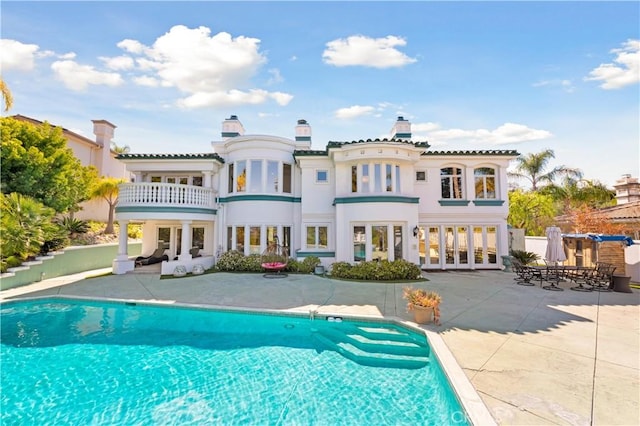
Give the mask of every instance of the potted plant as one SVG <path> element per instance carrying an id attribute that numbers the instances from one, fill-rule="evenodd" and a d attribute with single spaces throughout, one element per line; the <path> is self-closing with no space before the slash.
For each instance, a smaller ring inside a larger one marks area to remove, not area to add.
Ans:
<path id="1" fill-rule="evenodd" d="M 440 313 L 439 306 L 442 300 L 441 296 L 437 292 L 424 290 L 425 289 L 415 289 L 412 287 L 405 287 L 403 291 L 403 298 L 407 300 L 407 308 L 414 313 L 414 319 L 416 323 L 425 324 L 433 321 L 434 323 L 439 325 Z"/>

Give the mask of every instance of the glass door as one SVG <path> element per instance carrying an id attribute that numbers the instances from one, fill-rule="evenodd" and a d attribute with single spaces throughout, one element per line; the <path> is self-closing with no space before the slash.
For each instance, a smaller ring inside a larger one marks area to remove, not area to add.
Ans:
<path id="1" fill-rule="evenodd" d="M 469 264 L 469 251 L 468 230 L 466 226 L 447 226 L 444 228 L 445 258 L 445 266 L 452 268 L 467 268 Z"/>

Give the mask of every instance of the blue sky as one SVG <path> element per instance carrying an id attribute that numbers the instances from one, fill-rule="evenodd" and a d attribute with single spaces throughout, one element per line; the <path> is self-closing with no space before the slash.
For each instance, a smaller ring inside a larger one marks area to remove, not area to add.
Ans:
<path id="1" fill-rule="evenodd" d="M 117 126 L 114 142 L 129 146 L 134 153 L 211 152 L 210 141 L 220 139 L 221 121 L 233 114 L 238 115 L 248 134 L 269 134 L 293 138 L 297 119 L 306 119 L 312 127 L 313 149 L 324 149 L 328 141 L 347 141 L 387 136 L 398 115 L 413 122 L 413 141 L 428 141 L 434 150 L 486 149 L 515 149 L 524 154 L 551 148 L 557 156 L 551 166 L 562 165 L 581 169 L 585 177 L 611 186 L 623 173 L 640 177 L 640 2 L 113 2 L 45 2 L 3 1 L 1 8 L 1 72 L 15 99 L 9 114 L 20 114 L 57 124 L 93 139 L 91 119 L 106 119 Z"/>

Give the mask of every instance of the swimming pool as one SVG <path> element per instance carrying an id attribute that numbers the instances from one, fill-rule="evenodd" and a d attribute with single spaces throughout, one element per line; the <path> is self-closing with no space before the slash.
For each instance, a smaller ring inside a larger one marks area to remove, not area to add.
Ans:
<path id="1" fill-rule="evenodd" d="M 3 303 L 1 307 L 1 348 L 2 424 L 322 424 L 468 424 L 462 408 L 423 335 L 395 324 L 328 317 L 309 318 L 298 315 L 265 314 L 128 303 L 62 299 L 42 299 Z"/>

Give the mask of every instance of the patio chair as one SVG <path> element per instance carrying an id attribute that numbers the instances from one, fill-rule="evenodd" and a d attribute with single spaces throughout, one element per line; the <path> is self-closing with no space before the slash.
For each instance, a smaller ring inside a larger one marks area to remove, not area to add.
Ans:
<path id="1" fill-rule="evenodd" d="M 531 281 L 535 279 L 541 282 L 543 279 L 541 271 L 535 268 L 525 265 L 518 260 L 514 258 L 512 262 L 514 271 L 516 275 L 515 279 L 517 284 L 525 286 L 533 286 L 536 284 Z"/>
<path id="2" fill-rule="evenodd" d="M 164 254 L 165 249 L 161 248 L 157 248 L 150 256 L 138 256 L 135 260 L 135 266 L 149 265 L 162 262 L 163 261 L 168 261 L 168 255 Z"/>
<path id="3" fill-rule="evenodd" d="M 274 241 L 270 243 L 265 251 L 261 254 L 261 266 L 265 271 L 264 278 L 279 278 L 286 277 L 287 274 L 281 272 L 286 268 L 288 260 L 288 254 L 287 249 L 278 244 L 277 236 Z"/>

